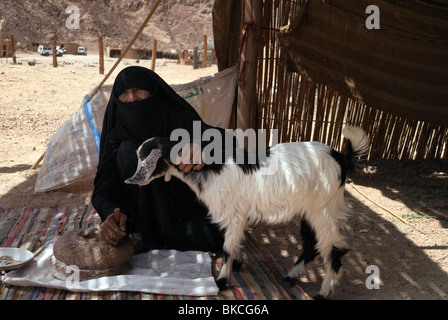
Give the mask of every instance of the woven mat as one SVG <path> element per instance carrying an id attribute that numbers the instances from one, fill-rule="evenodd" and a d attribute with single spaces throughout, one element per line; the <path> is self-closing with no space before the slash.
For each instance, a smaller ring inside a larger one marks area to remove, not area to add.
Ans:
<path id="1" fill-rule="evenodd" d="M 174 296 L 136 292 L 103 291 L 99 292 L 74 292 L 58 289 L 39 287 L 23 287 L 8 285 L 4 283 L 0 284 L 0 300 L 7 300 L 159 300 L 204 300 L 208 299 L 219 300 L 289 300 L 293 299 L 308 300 L 308 296 L 300 287 L 296 286 L 292 289 L 285 289 L 281 283 L 283 271 L 269 252 L 248 233 L 242 254 L 243 266 L 239 272 L 233 272 L 232 278 L 227 289 L 219 292 L 216 296 L 199 297 L 181 296 Z M 49 208 L 30 208 L 10 209 L 0 208 L 0 247 L 16 247 L 34 251 L 57 235 L 76 228 L 86 228 L 95 227 L 100 224 L 100 220 L 93 207 L 84 205 L 73 207 L 60 206 Z M 221 260 L 217 259 L 212 271 L 217 275 L 221 267 Z"/>

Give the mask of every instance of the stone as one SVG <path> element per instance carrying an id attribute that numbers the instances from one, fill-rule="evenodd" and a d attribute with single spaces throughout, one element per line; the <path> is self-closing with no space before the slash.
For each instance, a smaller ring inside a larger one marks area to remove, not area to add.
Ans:
<path id="1" fill-rule="evenodd" d="M 71 272 L 67 273 L 67 268 L 76 266 L 79 270 L 80 281 L 106 276 L 110 276 L 122 274 L 126 272 L 128 264 L 134 253 L 134 244 L 132 240 L 128 238 L 121 238 L 117 247 L 109 244 L 102 233 L 100 228 L 89 228 L 87 229 L 78 229 L 67 232 L 56 241 L 53 250 L 53 255 L 51 259 L 53 274 L 57 279 L 64 280 L 73 273 Z"/>

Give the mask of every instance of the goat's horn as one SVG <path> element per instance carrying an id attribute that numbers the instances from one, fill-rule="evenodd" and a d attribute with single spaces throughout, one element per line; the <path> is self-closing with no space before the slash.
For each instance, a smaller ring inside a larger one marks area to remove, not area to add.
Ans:
<path id="1" fill-rule="evenodd" d="M 162 155 L 162 151 L 159 149 L 153 149 L 146 159 L 141 162 L 133 176 L 125 180 L 125 183 L 130 184 L 142 184 L 150 178 L 155 169 L 157 165 L 158 160 Z"/>

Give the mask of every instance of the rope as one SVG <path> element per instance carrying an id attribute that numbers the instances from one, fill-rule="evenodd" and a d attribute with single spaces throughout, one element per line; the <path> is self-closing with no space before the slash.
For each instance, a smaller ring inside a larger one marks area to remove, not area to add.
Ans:
<path id="1" fill-rule="evenodd" d="M 379 204 L 370 198 L 362 192 L 356 187 L 355 186 L 353 182 L 349 182 L 350 186 L 360 194 L 368 200 L 374 204 L 387 212 L 398 219 L 405 224 L 413 228 L 423 234 L 427 234 L 416 227 L 411 224 L 407 221 L 390 210 Z"/>

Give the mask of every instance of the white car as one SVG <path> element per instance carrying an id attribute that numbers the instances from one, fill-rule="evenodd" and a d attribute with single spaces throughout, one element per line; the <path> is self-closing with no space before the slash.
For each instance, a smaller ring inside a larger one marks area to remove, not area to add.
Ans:
<path id="1" fill-rule="evenodd" d="M 80 46 L 79 48 L 78 46 L 78 55 L 87 55 L 87 49 L 84 47 Z"/>
<path id="2" fill-rule="evenodd" d="M 62 54 L 66 54 L 66 52 L 67 52 L 65 48 L 61 48 L 60 46 L 56 46 L 57 53 L 58 52 L 60 52 Z"/>
<path id="3" fill-rule="evenodd" d="M 52 46 L 50 45 L 39 45 L 37 52 L 42 55 L 46 56 L 50 56 L 48 55 L 52 54 Z"/>

